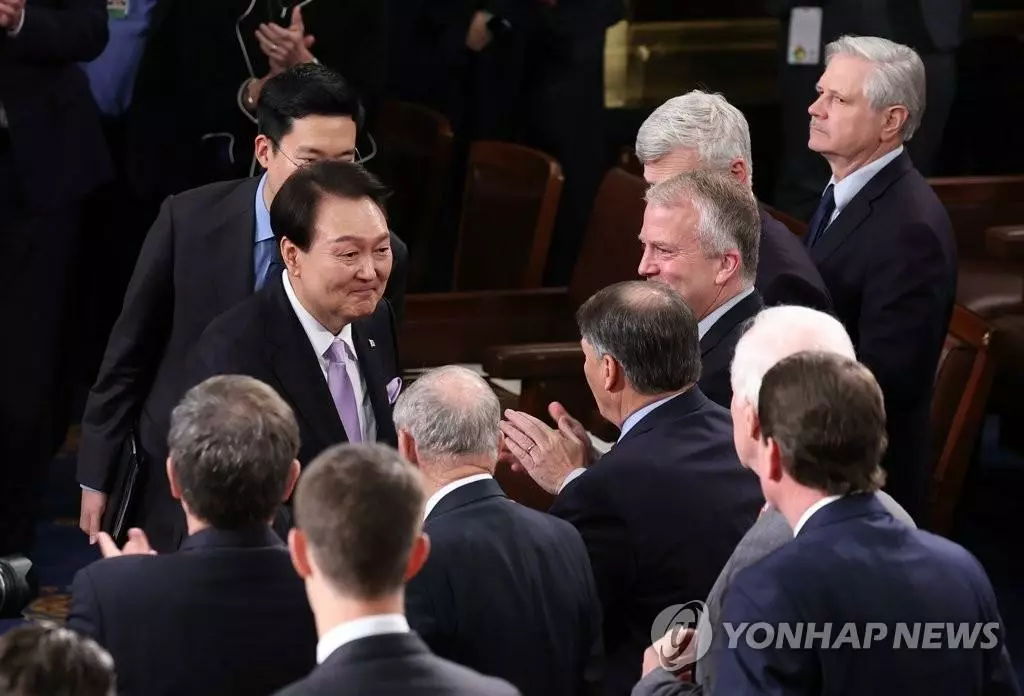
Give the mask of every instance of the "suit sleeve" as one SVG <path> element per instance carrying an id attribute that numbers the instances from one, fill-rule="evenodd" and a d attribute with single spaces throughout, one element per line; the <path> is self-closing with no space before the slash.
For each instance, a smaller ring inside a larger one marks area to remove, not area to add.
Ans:
<path id="1" fill-rule="evenodd" d="M 103 52 L 108 40 L 108 17 L 104 0 L 65 0 L 60 8 L 40 6 L 30 3 L 26 6 L 23 26 L 16 37 L 7 37 L 3 45 L 4 54 L 11 59 L 24 63 L 37 64 L 60 64 L 91 61 Z"/>
<path id="2" fill-rule="evenodd" d="M 93 639 L 103 645 L 104 639 L 102 628 L 101 613 L 98 599 L 88 566 L 76 573 L 72 585 L 71 601 L 68 613 L 67 624 L 68 628 L 82 635 Z"/>
<path id="3" fill-rule="evenodd" d="M 145 240 L 125 296 L 123 308 L 112 330 L 101 367 L 88 399 L 82 421 L 82 434 L 78 462 L 78 482 L 93 489 L 106 490 L 109 472 L 129 431 L 133 427 L 150 388 L 168 339 L 173 312 L 173 199 L 169 198 L 164 203 Z"/>
<path id="4" fill-rule="evenodd" d="M 893 412 L 909 401 L 913 404 L 923 393 L 929 393 L 934 379 L 933 366 L 920 358 L 933 352 L 936 341 L 941 342 L 947 330 L 948 299 L 944 290 L 949 284 L 948 271 L 942 250 L 934 232 L 925 225 L 913 225 L 894 235 L 892 244 L 883 246 L 878 262 L 871 264 L 865 283 L 858 327 L 859 334 L 858 357 L 873 373 L 883 392 L 888 412 Z"/>
<path id="5" fill-rule="evenodd" d="M 676 676 L 663 669 L 658 667 L 641 679 L 632 689 L 631 696 L 703 696 L 703 690 L 699 685 L 680 681 Z"/>

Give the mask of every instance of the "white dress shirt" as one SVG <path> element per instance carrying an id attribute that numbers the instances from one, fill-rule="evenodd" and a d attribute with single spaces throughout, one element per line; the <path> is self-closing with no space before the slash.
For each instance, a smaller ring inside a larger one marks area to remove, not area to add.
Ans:
<path id="1" fill-rule="evenodd" d="M 344 645 L 353 641 L 371 636 L 398 633 L 408 633 L 410 629 L 406 617 L 401 614 L 383 614 L 363 618 L 340 624 L 323 635 L 318 642 L 317 649 L 317 663 L 321 664 L 338 649 Z"/>
<path id="2" fill-rule="evenodd" d="M 809 519 L 817 512 L 829 504 L 839 499 L 844 496 L 838 495 L 834 495 L 823 498 L 812 505 L 807 509 L 799 519 L 793 529 L 793 534 L 795 538 L 799 532 Z"/>
<path id="3" fill-rule="evenodd" d="M 869 163 L 848 175 L 841 181 L 836 181 L 834 176 L 830 179 L 829 184 L 834 186 L 833 193 L 835 204 L 835 208 L 830 219 L 829 224 L 833 222 L 851 200 L 866 186 L 869 181 L 887 165 L 899 156 L 905 148 L 901 145 L 896 149 Z"/>
<path id="4" fill-rule="evenodd" d="M 282 274 L 284 288 L 289 301 L 299 320 L 316 354 L 325 382 L 328 378 L 328 361 L 323 355 L 334 342 L 341 341 L 347 346 L 349 357 L 346 363 L 346 370 L 353 387 L 356 402 L 359 406 L 358 410 L 363 442 L 375 442 L 377 433 L 375 418 L 364 376 L 359 368 L 358 359 L 353 340 L 351 324 L 345 326 L 338 335 L 334 335 L 314 318 L 302 305 L 295 294 L 286 269 Z"/>
<path id="5" fill-rule="evenodd" d="M 713 327 L 716 322 L 730 310 L 755 291 L 752 285 L 724 303 L 698 322 L 698 339 L 702 340 L 706 333 Z"/>
<path id="6" fill-rule="evenodd" d="M 27 6 L 22 9 L 21 17 L 17 26 L 7 31 L 8 37 L 16 37 L 20 32 L 24 25 L 25 19 L 27 12 Z M 0 128 L 6 129 L 8 126 L 7 115 L 2 103 L 0 103 Z"/>
<path id="7" fill-rule="evenodd" d="M 424 513 L 424 520 L 428 516 L 434 507 L 446 496 L 455 490 L 469 484 L 493 478 L 489 473 L 481 473 L 468 476 L 449 483 L 434 493 L 427 501 Z"/>

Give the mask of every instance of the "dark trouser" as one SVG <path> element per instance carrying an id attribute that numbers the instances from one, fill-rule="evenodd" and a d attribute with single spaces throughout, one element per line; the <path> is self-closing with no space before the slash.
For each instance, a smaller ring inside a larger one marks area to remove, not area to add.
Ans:
<path id="1" fill-rule="evenodd" d="M 0 556 L 29 553 L 34 537 L 34 529 L 49 461 L 62 442 L 67 428 L 70 394 L 67 388 L 65 349 L 76 341 L 66 330 L 70 280 L 79 241 L 81 211 L 78 205 L 51 206 L 44 210 L 30 210 L 22 195 L 6 132 L 0 130 L 0 259 L 3 271 L 0 275 L 0 321 L 4 327 L 0 341 Z"/>

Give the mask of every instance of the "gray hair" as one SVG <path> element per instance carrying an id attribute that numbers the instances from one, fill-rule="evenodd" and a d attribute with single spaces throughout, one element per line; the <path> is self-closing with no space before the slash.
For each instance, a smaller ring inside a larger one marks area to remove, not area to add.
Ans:
<path id="1" fill-rule="evenodd" d="M 408 432 L 416 442 L 417 448 L 428 454 L 438 456 L 485 455 L 497 457 L 501 408 L 497 396 L 479 375 L 463 367 L 445 366 L 425 372 L 400 396 L 394 409 L 393 418 L 397 428 Z"/>
<path id="2" fill-rule="evenodd" d="M 746 330 L 737 343 L 731 366 L 731 383 L 735 397 L 757 410 L 762 380 L 769 369 L 788 356 L 807 351 L 824 352 L 855 360 L 856 355 L 850 336 L 840 322 L 829 314 L 802 306 L 777 306 L 765 309 L 751 319 Z"/>
<path id="3" fill-rule="evenodd" d="M 657 108 L 644 122 L 637 133 L 635 151 L 641 163 L 646 164 L 660 159 L 679 149 L 695 150 L 706 168 L 727 170 L 734 159 L 739 158 L 745 162 L 752 183 L 752 162 L 749 126 L 744 114 L 719 94 L 694 90 L 669 100 Z"/>
<path id="4" fill-rule="evenodd" d="M 273 516 L 284 495 L 292 463 L 297 456 L 300 444 L 300 432 L 292 410 L 271 387 L 251 377 L 239 375 L 223 375 L 210 378 L 189 390 L 171 414 L 168 439 L 169 453 L 184 499 L 192 513 L 217 528 L 230 529 L 265 522 Z"/>
<path id="5" fill-rule="evenodd" d="M 695 171 L 677 175 L 651 187 L 646 194 L 648 204 L 660 207 L 674 207 L 687 200 L 697 209 L 700 219 L 697 233 L 704 258 L 715 258 L 732 249 L 739 250 L 741 262 L 740 274 L 746 288 L 752 286 L 757 272 L 761 228 L 760 211 L 751 190 L 723 172 Z"/>
<path id="6" fill-rule="evenodd" d="M 926 74 L 924 65 L 920 57 L 912 48 L 878 37 L 844 36 L 826 45 L 826 67 L 834 57 L 838 55 L 861 58 L 871 63 L 873 68 L 864 85 L 864 94 L 873 109 L 878 110 L 897 105 L 905 106 L 909 114 L 900 132 L 903 142 L 910 140 L 920 124 L 926 105 Z"/>

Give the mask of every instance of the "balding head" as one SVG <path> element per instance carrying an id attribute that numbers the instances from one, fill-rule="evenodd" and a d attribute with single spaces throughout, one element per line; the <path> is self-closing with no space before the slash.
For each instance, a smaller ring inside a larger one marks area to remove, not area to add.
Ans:
<path id="1" fill-rule="evenodd" d="M 393 417 L 400 436 L 400 449 L 405 456 L 422 467 L 427 466 L 451 467 L 475 462 L 492 469 L 499 449 L 500 404 L 494 392 L 480 376 L 464 367 L 448 366 L 428 371 L 418 378 L 400 397 L 395 407 Z"/>

